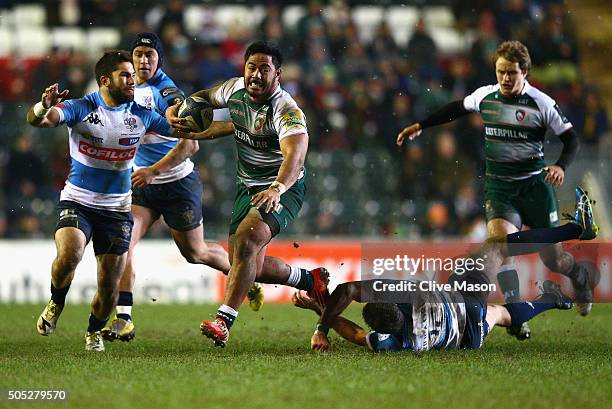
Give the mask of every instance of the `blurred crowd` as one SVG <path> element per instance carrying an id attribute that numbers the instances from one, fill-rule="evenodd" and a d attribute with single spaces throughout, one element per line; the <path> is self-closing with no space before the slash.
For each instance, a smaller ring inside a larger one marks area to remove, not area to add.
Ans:
<path id="1" fill-rule="evenodd" d="M 136 32 L 156 31 L 165 45 L 164 69 L 187 94 L 242 73 L 244 47 L 255 39 L 275 40 L 285 55 L 282 86 L 291 93 L 307 116 L 310 139 L 308 165 L 310 189 L 302 217 L 288 234 L 301 235 L 332 235 L 387 236 L 403 238 L 469 236 L 479 240 L 484 234 L 484 212 L 482 206 L 484 161 L 481 118 L 473 114 L 449 125 L 426 131 L 421 138 L 401 149 L 395 146 L 395 137 L 402 128 L 449 101 L 463 98 L 481 85 L 495 83 L 493 54 L 498 44 L 505 39 L 518 39 L 529 47 L 534 67 L 528 80 L 556 99 L 586 145 L 604 144 L 608 129 L 608 116 L 597 88 L 582 81 L 579 65 L 580 55 L 573 22 L 562 1 L 486 0 L 443 1 L 453 12 L 456 30 L 473 38 L 464 52 L 442 53 L 424 19 L 420 18 L 403 45 L 398 44 L 390 26 L 383 20 L 365 42 L 352 16 L 352 6 L 342 1 L 332 1 L 333 20 L 323 17 L 322 8 L 326 3 L 311 0 L 304 15 L 291 28 L 282 21 L 284 1 L 266 1 L 263 21 L 253 28 L 237 25 L 228 29 L 217 26 L 214 18 L 209 18 L 196 36 L 187 31 L 184 15 L 189 2 L 178 0 L 159 2 L 145 1 L 73 1 L 80 9 L 80 26 L 102 25 L 121 29 L 121 48 L 128 48 Z M 56 50 L 41 59 L 0 58 L 0 122 L 0 176 L 3 188 L 0 198 L 0 237 L 20 238 L 49 237 L 55 224 L 54 205 L 70 168 L 65 129 L 37 131 L 27 126 L 24 114 L 48 84 L 57 82 L 75 98 L 91 90 L 94 61 L 81 52 Z M 205 228 L 220 238 L 225 237 L 233 192 L 233 148 L 230 142 L 221 141 L 203 146 L 195 159 L 205 183 Z M 58 2 L 47 2 L 47 25 L 59 24 Z M 151 235 L 165 236 L 162 227 Z M 10 6 L 10 2 L 0 0 L 0 7 Z"/>

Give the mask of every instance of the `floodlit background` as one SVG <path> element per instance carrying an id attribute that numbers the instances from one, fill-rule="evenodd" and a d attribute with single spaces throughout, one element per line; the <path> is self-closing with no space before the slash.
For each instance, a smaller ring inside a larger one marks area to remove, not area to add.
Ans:
<path id="1" fill-rule="evenodd" d="M 597 200 L 596 214 L 604 236 L 609 236 L 610 155 L 608 112 L 612 102 L 610 65 L 610 26 L 604 23 L 611 13 L 605 2 L 500 0 L 393 1 L 367 2 L 360 1 L 302 2 L 264 1 L 204 2 L 181 0 L 67 1 L 0 1 L 0 181 L 0 238 L 4 238 L 3 257 L 17 254 L 10 249 L 32 246 L 32 238 L 52 247 L 42 265 L 49 266 L 53 256 L 52 233 L 56 221 L 55 204 L 70 168 L 66 127 L 41 131 L 26 125 L 25 114 L 47 85 L 57 82 L 75 98 L 96 89 L 92 66 L 106 48 L 128 48 L 136 32 L 153 31 L 159 34 L 165 46 L 164 69 L 187 94 L 241 74 L 245 46 L 256 38 L 277 41 L 285 55 L 282 86 L 292 94 L 307 115 L 310 140 L 307 162 L 308 192 L 300 217 L 279 238 L 303 244 L 300 250 L 288 245 L 279 255 L 293 259 L 305 256 L 307 242 L 317 241 L 332 249 L 341 241 L 358 247 L 363 240 L 483 240 L 486 235 L 483 205 L 484 167 L 482 125 L 478 115 L 470 115 L 449 125 L 428 130 L 417 140 L 400 149 L 393 143 L 399 130 L 449 101 L 462 98 L 481 85 L 495 82 L 492 54 L 503 39 L 519 39 L 529 47 L 534 66 L 528 80 L 555 98 L 581 137 L 582 148 L 558 192 L 562 211 L 573 209 L 573 186 L 583 183 Z M 205 185 L 203 201 L 206 238 L 226 241 L 235 187 L 235 152 L 232 138 L 203 143 L 194 159 Z M 157 223 L 147 237 L 162 240 L 170 268 L 181 263 L 203 275 L 201 266 L 187 266 L 176 250 L 163 223 Z M 157 268 L 158 247 L 148 247 L 145 239 L 137 254 L 136 265 L 144 273 Z M 545 150 L 548 163 L 556 161 L 561 145 L 557 137 L 549 136 Z M 47 282 L 49 267 L 24 267 Z M 358 254 L 350 273 L 336 275 L 341 280 L 358 275 Z M 313 265 L 327 261 L 314 254 L 304 264 Z"/>

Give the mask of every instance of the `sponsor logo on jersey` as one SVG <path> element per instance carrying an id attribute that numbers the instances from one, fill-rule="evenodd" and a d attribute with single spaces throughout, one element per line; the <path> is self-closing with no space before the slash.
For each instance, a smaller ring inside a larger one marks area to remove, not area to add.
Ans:
<path id="1" fill-rule="evenodd" d="M 241 110 L 232 108 L 232 109 L 229 110 L 231 114 L 239 116 L 244 117 L 247 115 L 242 111 Z"/>
<path id="2" fill-rule="evenodd" d="M 169 87 L 167 88 L 166 88 L 161 91 L 161 95 L 162 97 L 166 97 L 174 93 L 178 93 L 179 92 L 178 88 L 174 87 Z"/>
<path id="3" fill-rule="evenodd" d="M 485 136 L 493 136 L 509 138 L 516 139 L 528 139 L 528 134 L 525 132 L 512 130 L 508 129 L 504 129 L 489 127 L 485 126 Z"/>
<path id="4" fill-rule="evenodd" d="M 140 138 L 141 137 L 128 137 L 124 138 L 120 138 L 119 140 L 119 144 L 123 146 L 128 146 L 133 145 L 139 142 Z"/>
<path id="5" fill-rule="evenodd" d="M 291 129 L 297 127 L 301 127 L 306 126 L 302 114 L 298 111 L 289 111 L 282 115 L 282 120 L 287 129 Z"/>
<path id="6" fill-rule="evenodd" d="M 101 144 L 104 142 L 104 138 L 99 137 L 95 137 L 89 134 L 81 134 L 81 138 L 92 141 L 93 143 L 97 144 Z"/>
<path id="7" fill-rule="evenodd" d="M 526 112 L 523 110 L 518 110 L 515 112 L 515 116 L 518 122 L 519 122 L 523 121 L 526 115 Z"/>
<path id="8" fill-rule="evenodd" d="M 151 95 L 147 95 L 142 98 L 142 104 L 139 105 L 141 105 L 149 110 L 151 110 L 153 106 L 153 99 Z"/>
<path id="9" fill-rule="evenodd" d="M 254 122 L 254 128 L 257 132 L 258 131 L 262 130 L 266 121 L 266 117 L 258 117 Z"/>
<path id="10" fill-rule="evenodd" d="M 124 119 L 124 123 L 129 132 L 133 132 L 138 126 L 137 123 L 136 118 L 132 117 L 129 117 Z"/>
<path id="11" fill-rule="evenodd" d="M 80 141 L 79 146 L 79 152 L 89 157 L 102 160 L 113 161 L 127 161 L 131 160 L 135 157 L 136 148 L 124 149 L 116 149 L 112 148 L 96 147 L 87 143 L 83 141 Z"/>
<path id="12" fill-rule="evenodd" d="M 105 126 L 99 118 L 98 114 L 92 112 L 82 121 L 84 122 L 88 122 L 91 124 L 96 125 L 100 125 L 103 127 Z"/>

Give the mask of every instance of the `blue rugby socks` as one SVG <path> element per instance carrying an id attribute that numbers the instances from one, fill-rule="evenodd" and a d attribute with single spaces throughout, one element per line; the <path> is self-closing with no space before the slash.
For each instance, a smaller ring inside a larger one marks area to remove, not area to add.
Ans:
<path id="1" fill-rule="evenodd" d="M 531 302 L 521 302 L 505 304 L 503 306 L 509 311 L 511 318 L 511 326 L 518 326 L 538 315 L 548 310 L 557 308 L 554 296 L 547 294 L 543 294 L 537 301 Z"/>

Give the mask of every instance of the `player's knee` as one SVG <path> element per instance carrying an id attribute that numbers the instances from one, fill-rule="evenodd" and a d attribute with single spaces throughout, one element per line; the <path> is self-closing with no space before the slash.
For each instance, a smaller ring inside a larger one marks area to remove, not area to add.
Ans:
<path id="1" fill-rule="evenodd" d="M 562 270 L 566 262 L 567 257 L 573 257 L 567 253 L 552 251 L 548 252 L 544 252 L 540 253 L 540 257 L 543 263 L 549 270 L 554 271 L 558 271 Z"/>
<path id="2" fill-rule="evenodd" d="M 76 269 L 82 258 L 82 254 L 78 252 L 74 251 L 63 251 L 57 255 L 56 261 L 56 265 L 60 270 L 65 271 L 72 271 Z"/>
<path id="3" fill-rule="evenodd" d="M 240 237 L 238 241 L 234 252 L 236 257 L 243 260 L 256 257 L 260 249 L 260 248 L 256 241 L 251 237 L 245 235 L 244 237 Z"/>

